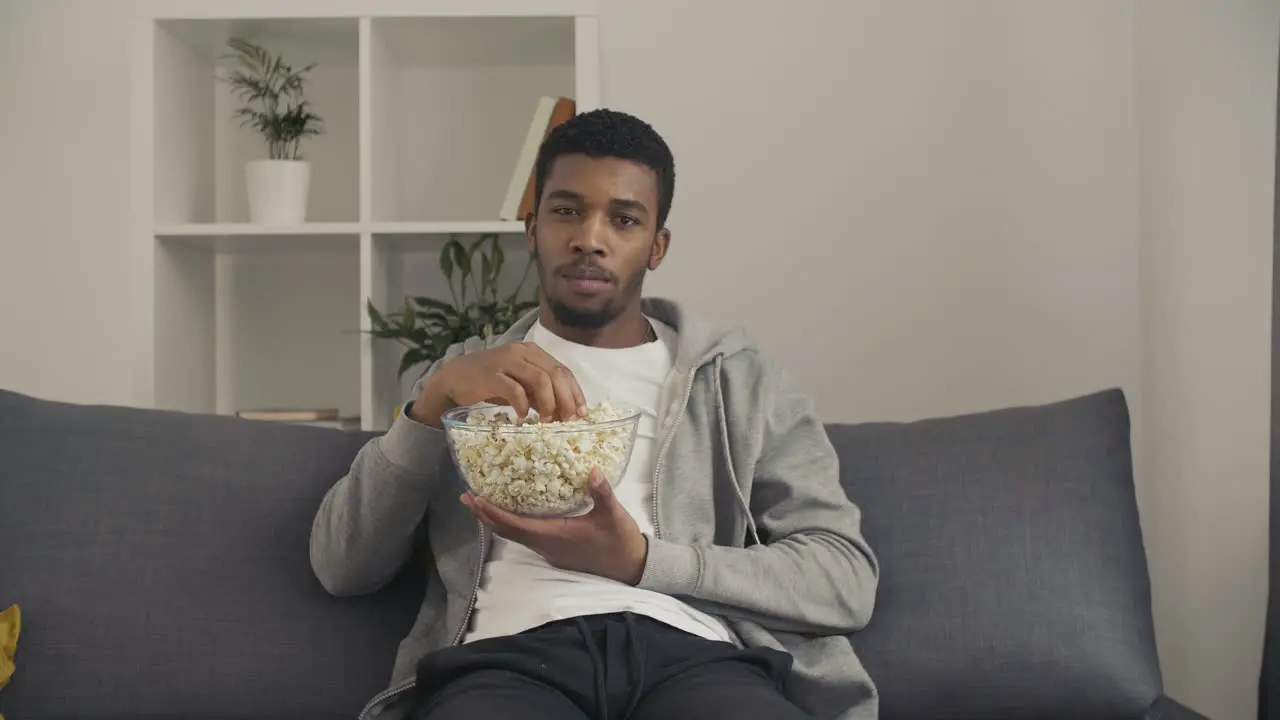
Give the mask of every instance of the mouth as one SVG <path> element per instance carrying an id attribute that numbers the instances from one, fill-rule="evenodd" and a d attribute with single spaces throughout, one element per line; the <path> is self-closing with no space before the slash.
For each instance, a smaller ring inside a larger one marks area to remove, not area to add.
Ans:
<path id="1" fill-rule="evenodd" d="M 604 270 L 588 266 L 572 266 L 561 270 L 558 274 L 567 284 L 570 290 L 579 294 L 595 294 L 605 290 L 612 284 L 612 276 Z"/>

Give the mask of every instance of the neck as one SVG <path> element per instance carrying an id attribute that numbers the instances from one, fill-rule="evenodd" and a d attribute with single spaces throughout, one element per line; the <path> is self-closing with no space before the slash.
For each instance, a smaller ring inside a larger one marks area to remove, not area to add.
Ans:
<path id="1" fill-rule="evenodd" d="M 638 304 L 631 307 L 605 326 L 598 328 L 586 328 L 567 326 L 557 321 L 552 311 L 544 303 L 539 311 L 539 322 L 557 336 L 577 344 L 608 349 L 618 349 L 637 346 L 648 342 L 651 338 L 651 326 L 642 313 Z"/>

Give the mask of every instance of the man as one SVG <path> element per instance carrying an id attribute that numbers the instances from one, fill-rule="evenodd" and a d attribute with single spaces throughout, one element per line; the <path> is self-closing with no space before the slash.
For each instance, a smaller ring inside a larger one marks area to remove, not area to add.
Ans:
<path id="1" fill-rule="evenodd" d="M 860 513 L 840 488 L 836 456 L 808 399 L 738 331 L 713 330 L 668 301 L 641 298 L 644 276 L 663 262 L 672 241 L 665 223 L 673 199 L 674 163 L 667 145 L 648 125 L 624 113 L 602 110 L 578 115 L 551 132 L 541 148 L 535 168 L 536 207 L 525 223 L 542 288 L 540 307 L 498 339 L 470 339 L 428 369 L 389 432 L 364 447 L 345 476 L 327 494 L 315 520 L 310 558 L 321 583 L 337 596 L 371 592 L 390 580 L 423 542 L 432 556 L 421 615 L 398 651 L 392 687 L 371 701 L 363 716 L 490 720 L 741 718 L 776 720 L 811 717 L 865 720 L 877 715 L 876 692 L 845 636 L 869 622 L 878 581 L 878 562 L 860 534 Z M 439 417 L 453 407 L 494 400 L 556 420 L 571 419 L 605 398 L 643 412 L 631 462 L 616 490 L 593 473 L 593 510 L 577 518 L 539 520 L 517 517 L 464 493 L 450 460 Z"/>

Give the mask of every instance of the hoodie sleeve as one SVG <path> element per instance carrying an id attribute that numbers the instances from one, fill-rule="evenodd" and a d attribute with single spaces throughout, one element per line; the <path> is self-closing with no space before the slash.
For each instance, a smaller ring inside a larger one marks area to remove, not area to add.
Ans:
<path id="1" fill-rule="evenodd" d="M 325 589 L 338 597 L 372 593 L 393 579 L 413 553 L 440 465 L 448 451 L 444 432 L 413 420 L 406 414 L 412 405 L 407 402 L 387 433 L 368 442 L 358 453 L 348 472 L 327 491 L 313 521 L 310 544 L 310 558 L 313 571 Z M 461 353 L 461 346 L 455 346 L 423 375 L 413 387 L 412 398 L 419 397 L 426 379 L 444 363 Z"/>
<path id="2" fill-rule="evenodd" d="M 869 621 L 875 603 L 879 572 L 878 561 L 861 533 L 861 511 L 847 496 L 840 483 L 838 457 L 810 401 L 787 375 L 773 368 L 766 385 L 762 452 L 755 466 L 749 506 L 762 543 L 743 548 L 720 546 L 692 546 L 651 538 L 641 587 L 672 595 L 697 599 L 701 608 L 728 618 L 750 620 L 770 630 L 810 634 L 840 634 L 861 630 Z"/>

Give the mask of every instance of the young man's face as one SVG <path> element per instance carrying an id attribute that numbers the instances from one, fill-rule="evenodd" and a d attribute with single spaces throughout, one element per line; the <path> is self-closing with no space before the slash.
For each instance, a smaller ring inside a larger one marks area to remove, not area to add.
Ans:
<path id="1" fill-rule="evenodd" d="M 571 328 L 598 329 L 612 322 L 630 305 L 639 301 L 645 273 L 659 265 L 669 245 L 669 231 L 656 226 L 659 198 L 657 174 L 642 163 L 614 158 L 593 158 L 582 155 L 564 155 L 555 160 L 545 180 L 536 216 L 527 224 L 527 233 L 536 259 L 543 297 L 558 322 Z"/>

